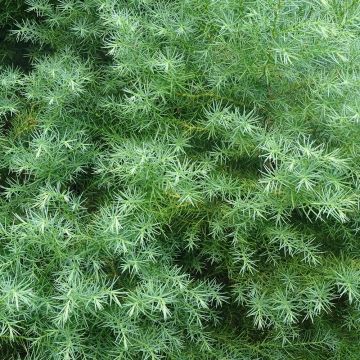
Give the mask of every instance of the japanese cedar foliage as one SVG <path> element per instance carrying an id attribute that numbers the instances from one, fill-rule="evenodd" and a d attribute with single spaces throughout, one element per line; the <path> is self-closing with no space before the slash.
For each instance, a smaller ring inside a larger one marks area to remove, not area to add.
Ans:
<path id="1" fill-rule="evenodd" d="M 32 0 L 26 2 L 2 0 L 0 22 L 2 31 L 0 83 L 1 154 L 0 243 L 0 336 L 2 359 L 170 359 L 273 360 L 282 359 L 358 359 L 360 355 L 360 217 L 359 212 L 360 140 L 360 4 L 358 0 Z"/>

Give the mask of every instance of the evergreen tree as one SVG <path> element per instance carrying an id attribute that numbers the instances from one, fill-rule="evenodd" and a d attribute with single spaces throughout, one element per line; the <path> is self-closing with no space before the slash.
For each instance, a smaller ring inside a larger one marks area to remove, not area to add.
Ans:
<path id="1" fill-rule="evenodd" d="M 0 78 L 0 330 L 1 358 L 34 360 L 117 359 L 221 360 L 354 359 L 360 358 L 360 215 L 359 211 L 360 157 L 360 2 L 356 0 L 41 0 L 14 1 L 0 0 L 1 57 Z"/>

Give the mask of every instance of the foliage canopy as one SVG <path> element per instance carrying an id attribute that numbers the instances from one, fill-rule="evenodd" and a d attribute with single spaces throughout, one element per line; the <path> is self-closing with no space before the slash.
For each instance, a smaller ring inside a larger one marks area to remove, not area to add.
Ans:
<path id="1" fill-rule="evenodd" d="M 0 0 L 0 125 L 0 331 L 1 359 L 54 360 L 87 359 L 251 360 L 314 359 L 359 359 L 360 350 L 360 216 L 359 212 L 360 140 L 360 2 L 356 0 L 39 0 L 18 1 Z"/>

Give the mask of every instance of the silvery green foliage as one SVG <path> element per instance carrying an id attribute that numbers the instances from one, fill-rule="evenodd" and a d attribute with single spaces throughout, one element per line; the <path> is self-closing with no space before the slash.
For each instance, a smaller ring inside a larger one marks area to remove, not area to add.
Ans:
<path id="1" fill-rule="evenodd" d="M 69 360 L 74 359 L 131 359 L 208 360 L 357 359 L 359 353 L 360 311 L 359 178 L 360 172 L 359 57 L 360 3 L 356 0 L 86 0 L 29 0 L 16 6 L 7 1 L 0 25 L 12 23 L 7 37 L 27 46 L 30 71 L 4 63 L 0 69 L 0 185 L 0 341 L 5 359 Z"/>

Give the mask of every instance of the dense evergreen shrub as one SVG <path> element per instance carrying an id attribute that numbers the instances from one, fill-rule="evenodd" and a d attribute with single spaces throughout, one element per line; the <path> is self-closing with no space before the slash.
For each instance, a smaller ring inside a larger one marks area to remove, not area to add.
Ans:
<path id="1" fill-rule="evenodd" d="M 359 212 L 360 140 L 360 2 L 356 0 L 31 0 L 25 2 L 0 0 L 0 16 L 2 63 L 0 70 L 0 185 L 0 338 L 2 359 L 133 359 L 201 360 L 360 359 L 360 216 Z"/>

